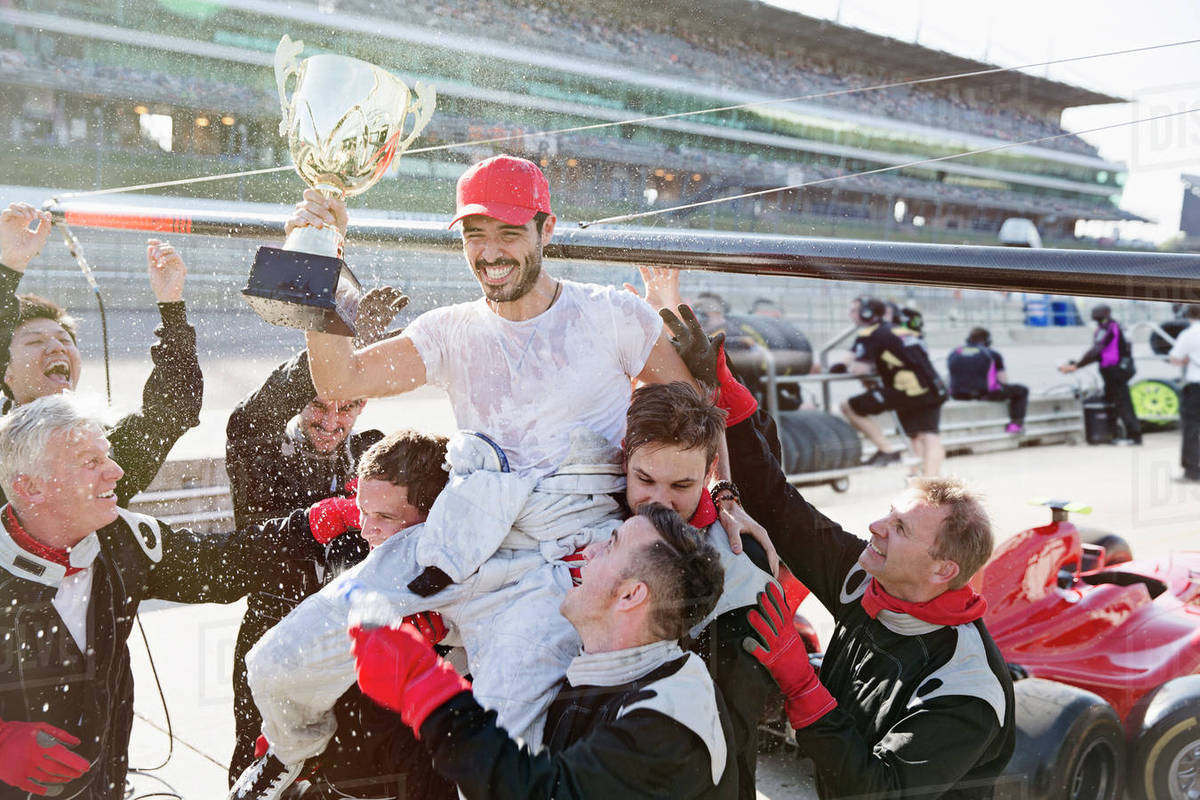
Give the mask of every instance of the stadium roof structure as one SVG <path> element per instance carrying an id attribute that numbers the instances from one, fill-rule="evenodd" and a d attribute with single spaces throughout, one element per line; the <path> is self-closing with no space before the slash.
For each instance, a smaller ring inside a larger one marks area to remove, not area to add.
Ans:
<path id="1" fill-rule="evenodd" d="M 800 52 L 810 51 L 833 57 L 862 61 L 867 53 L 872 64 L 899 79 L 927 77 L 993 69 L 999 66 L 807 15 L 754 0 L 658 0 L 658 9 L 669 13 L 673 8 L 683 19 L 700 18 L 708 25 L 717 24 L 729 30 L 751 30 L 756 37 L 771 36 L 782 46 Z M 1012 70 L 968 79 L 976 85 L 1024 99 L 1040 105 L 1060 108 L 1130 102 L 1123 98 L 1018 71 Z"/>

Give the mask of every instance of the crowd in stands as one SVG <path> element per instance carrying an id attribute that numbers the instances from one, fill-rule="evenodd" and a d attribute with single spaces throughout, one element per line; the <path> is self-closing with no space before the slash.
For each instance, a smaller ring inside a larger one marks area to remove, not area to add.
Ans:
<path id="1" fill-rule="evenodd" d="M 576 133 L 557 146 L 569 146 L 571 154 L 587 160 L 671 168 L 684 172 L 699 172 L 712 178 L 701 187 L 718 196 L 723 185 L 731 192 L 786 186 L 794 181 L 799 166 L 803 183 L 852 174 L 847 168 L 811 163 L 800 165 L 792 161 L 774 160 L 650 141 L 627 140 L 598 134 Z M 1126 219 L 1130 216 L 1098 196 L 1094 202 L 1006 190 L 932 181 L 889 172 L 851 177 L 822 184 L 822 188 L 843 193 L 883 196 L 976 208 L 989 208 L 1036 216 L 1047 215 L 1091 219 Z M 482 121 L 441 114 L 430 126 L 435 137 L 448 141 L 485 138 L 478 134 Z M 511 150 L 537 158 L 539 143 L 537 139 L 518 139 L 505 145 Z M 868 218 L 868 208 L 857 209 L 853 199 L 837 204 L 837 215 Z M 488 137 L 520 133 L 520 128 L 500 128 L 493 126 L 484 131 Z"/>
<path id="2" fill-rule="evenodd" d="M 727 29 L 700 34 L 632 5 L 619 19 L 610 5 L 602 11 L 579 0 L 413 0 L 405 17 L 427 26 L 462 35 L 507 39 L 513 44 L 545 49 L 549 47 L 577 56 L 619 64 L 629 64 L 638 69 L 735 90 L 743 89 L 781 97 L 797 97 L 856 89 L 904 77 L 845 72 L 786 50 L 772 48 L 765 36 L 761 41 L 730 37 Z M 1015 108 L 944 92 L 906 87 L 813 99 L 816 104 L 1010 141 L 1021 141 L 1066 133 L 1058 123 Z M 383 0 L 319 0 L 320 7 L 332 13 L 342 12 L 381 17 L 395 14 L 391 5 Z M 1098 155 L 1094 147 L 1076 136 L 1065 136 L 1041 144 L 1046 148 L 1092 156 Z"/>
<path id="3" fill-rule="evenodd" d="M 235 111 L 270 109 L 276 101 L 274 93 L 228 82 L 176 73 L 141 69 L 131 66 L 107 64 L 60 55 L 49 58 L 9 49 L 0 50 L 0 76 L 33 79 L 50 86 L 73 90 L 88 86 L 103 92 L 164 102 Z"/>

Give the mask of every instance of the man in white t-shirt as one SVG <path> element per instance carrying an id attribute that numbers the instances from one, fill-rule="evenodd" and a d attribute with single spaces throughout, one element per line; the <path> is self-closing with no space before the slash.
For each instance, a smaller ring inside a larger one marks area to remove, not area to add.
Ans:
<path id="1" fill-rule="evenodd" d="M 458 181 L 456 223 L 461 222 L 464 253 L 484 297 L 422 314 L 400 335 L 355 352 L 348 338 L 313 332 L 307 334 L 313 380 L 320 396 L 338 400 L 399 394 L 428 383 L 447 390 L 461 433 L 449 447 L 450 480 L 422 528 L 375 551 L 368 560 L 298 608 L 248 656 L 249 681 L 276 759 L 298 773 L 300 761 L 318 754 L 333 733 L 326 703 L 355 680 L 344 623 L 355 596 L 369 595 L 399 616 L 422 610 L 440 610 L 466 646 L 476 695 L 512 734 L 540 747 L 540 721 L 569 660 L 579 653 L 579 639 L 557 610 L 570 580 L 563 558 L 592 542 L 606 540 L 621 519 L 616 494 L 624 488 L 620 451 L 633 378 L 652 383 L 692 380 L 653 309 L 636 296 L 613 288 L 558 280 L 542 269 L 542 249 L 555 230 L 547 180 L 533 162 L 501 155 L 473 165 Z M 346 227 L 346 206 L 309 190 L 288 224 Z M 726 524 L 736 553 L 747 521 L 735 507 Z"/>
<path id="2" fill-rule="evenodd" d="M 1181 460 L 1184 473 L 1177 479 L 1183 483 L 1200 484 L 1200 304 L 1189 304 L 1184 310 L 1184 315 L 1190 322 L 1189 326 L 1180 333 L 1169 353 L 1170 364 L 1184 367 L 1180 414 L 1182 439 L 1181 448 Z"/>

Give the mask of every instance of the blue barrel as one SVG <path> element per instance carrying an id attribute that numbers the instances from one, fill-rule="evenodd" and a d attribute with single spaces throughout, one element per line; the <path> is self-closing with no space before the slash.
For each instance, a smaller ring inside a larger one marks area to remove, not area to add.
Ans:
<path id="1" fill-rule="evenodd" d="M 1068 300 L 1055 300 L 1051 302 L 1051 310 L 1052 324 L 1055 326 L 1072 326 L 1081 324 L 1073 302 Z"/>
<path id="2" fill-rule="evenodd" d="M 1049 323 L 1048 306 L 1047 300 L 1043 299 L 1027 299 L 1024 304 L 1025 323 L 1027 326 L 1042 327 L 1047 327 Z"/>

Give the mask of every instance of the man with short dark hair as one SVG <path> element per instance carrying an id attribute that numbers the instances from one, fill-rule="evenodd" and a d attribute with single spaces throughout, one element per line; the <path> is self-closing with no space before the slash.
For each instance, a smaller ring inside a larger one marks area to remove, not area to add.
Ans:
<path id="1" fill-rule="evenodd" d="M 743 392 L 739 402 L 727 395 L 723 399 L 729 414 L 701 397 L 690 384 L 676 383 L 642 386 L 634 392 L 628 413 L 624 451 L 628 505 L 635 508 L 654 501 L 669 506 L 706 535 L 723 562 L 724 580 L 720 599 L 705 620 L 689 632 L 696 641 L 694 650 L 702 656 L 727 706 L 738 771 L 738 797 L 751 800 L 756 796 L 755 784 L 759 720 L 774 685 L 769 675 L 741 646 L 749 631 L 745 613 L 753 607 L 763 584 L 771 579 L 773 566 L 754 540 L 743 541 L 744 553 L 734 554 L 718 516 L 718 506 L 728 503 L 737 490 L 728 482 L 710 493 L 707 488 L 714 470 L 717 447 L 728 421 L 735 424 L 753 413 L 757 406 L 749 392 Z"/>
<path id="2" fill-rule="evenodd" d="M 861 326 L 853 345 L 853 358 L 845 365 L 849 372 L 860 375 L 876 374 L 882 385 L 844 401 L 840 407 L 848 421 L 878 448 L 868 463 L 883 465 L 901 460 L 901 454 L 890 450 L 882 429 L 871 417 L 889 410 L 895 411 L 916 455 L 921 458 L 921 475 L 932 476 L 939 472 L 945 454 L 940 439 L 940 410 L 947 397 L 946 389 L 931 363 L 922 341 L 912 330 L 886 323 L 887 305 L 880 299 L 864 296 L 853 301 L 850 308 L 850 319 Z"/>
<path id="3" fill-rule="evenodd" d="M 735 798 L 738 771 L 729 753 L 733 745 L 721 700 L 698 657 L 680 650 L 677 640 L 710 613 L 723 584 L 720 558 L 706 539 L 671 510 L 657 503 L 643 506 L 606 541 L 587 547 L 580 583 L 568 590 L 560 610 L 580 636 L 584 651 L 571 662 L 545 720 L 545 749 L 536 755 L 496 724 L 496 717 L 476 701 L 467 682 L 437 658 L 427 644 L 408 627 L 368 627 L 376 621 L 365 615 L 352 630 L 359 687 L 372 699 L 398 712 L 432 753 L 435 767 L 468 797 L 577 798 L 661 797 L 684 798 Z"/>
<path id="4" fill-rule="evenodd" d="M 314 539 L 322 543 L 341 542 L 353 536 L 371 549 L 423 522 L 448 477 L 443 467 L 446 455 L 447 438 L 404 429 L 386 436 L 361 455 L 356 472 L 357 492 L 355 497 L 332 496 L 317 503 L 306 513 Z M 322 754 L 301 777 L 310 784 L 304 796 L 310 800 L 333 800 L 346 797 L 393 798 L 400 800 L 449 800 L 455 796 L 453 788 L 434 772 L 427 753 L 397 717 L 365 699 L 353 685 L 334 702 L 332 713 L 337 722 L 337 731 Z M 437 613 L 416 615 L 408 619 L 435 645 L 447 632 Z M 326 568 L 326 574 L 313 591 L 323 585 L 333 574 L 360 562 L 363 554 L 347 562 L 332 563 L 327 551 L 326 561 L 314 560 Z M 283 561 L 264 570 L 264 583 L 279 584 L 277 574 L 296 570 Z M 252 749 L 246 767 L 253 770 L 262 754 Z M 250 742 L 257 745 L 261 742 L 257 728 Z M 293 605 L 305 598 L 296 596 Z"/>
<path id="5" fill-rule="evenodd" d="M 1192 484 L 1200 484 L 1200 304 L 1188 304 L 1183 311 L 1184 317 L 1189 320 L 1189 326 L 1179 333 L 1169 353 L 1170 364 L 1183 367 L 1183 386 L 1181 392 L 1180 417 L 1181 427 L 1181 463 L 1184 471 L 1177 481 Z"/>
<path id="6" fill-rule="evenodd" d="M 1098 304 L 1091 310 L 1091 316 L 1097 326 L 1093 336 L 1093 344 L 1080 358 L 1059 366 L 1059 372 L 1070 374 L 1091 363 L 1096 362 L 1103 382 L 1105 401 L 1111 404 L 1124 429 L 1124 436 L 1112 440 L 1115 445 L 1142 445 L 1142 433 L 1140 424 L 1133 407 L 1128 384 L 1135 371 L 1131 345 L 1118 322 L 1113 318 L 1110 306 L 1106 304 Z M 1115 428 L 1116 421 L 1111 419 L 1111 424 Z"/>
<path id="7" fill-rule="evenodd" d="M 609 534 L 620 520 L 620 446 L 633 378 L 646 382 L 690 381 L 656 314 L 638 298 L 614 288 L 556 279 L 542 268 L 543 248 L 555 231 L 548 182 L 535 163 L 509 156 L 495 156 L 468 167 L 457 184 L 455 225 L 461 222 L 464 256 L 483 293 L 479 299 L 427 311 L 407 326 L 404 334 L 357 351 L 346 338 L 309 331 L 310 366 L 319 395 L 335 399 L 393 395 L 430 383 L 447 388 L 460 430 L 449 447 L 450 483 L 433 507 L 427 524 L 407 542 L 379 548 L 349 580 L 388 581 L 383 590 L 397 615 L 436 609 L 456 625 L 471 660 L 477 696 L 500 714 L 501 723 L 536 747 L 540 720 L 577 643 L 575 631 L 554 613 L 569 580 L 564 557 Z M 250 680 L 275 757 L 291 771 L 321 750 L 332 728 L 326 712 L 329 693 L 353 678 L 352 663 L 335 623 L 345 617 L 332 585 L 264 638 L 249 656 Z M 288 224 L 346 225 L 345 205 L 309 191 Z"/>
<path id="8" fill-rule="evenodd" d="M 159 341 L 151 347 L 152 371 L 143 388 L 141 409 L 122 418 L 106 432 L 116 460 L 124 473 L 116 488 L 118 502 L 122 506 L 151 483 L 177 439 L 198 423 L 203 391 L 203 379 L 198 362 L 194 329 L 188 324 L 182 295 L 187 267 L 171 245 L 151 238 L 147 246 L 147 262 L 151 287 L 158 302 L 161 324 L 155 331 Z M 60 306 L 39 297 L 16 295 L 17 286 L 30 262 L 42 250 L 51 230 L 50 215 L 23 203 L 12 203 L 0 215 L 0 369 L 5 411 L 44 396 L 75 388 L 82 368 L 73 319 Z"/>
<path id="9" fill-rule="evenodd" d="M 227 424 L 226 463 L 233 503 L 235 526 L 241 528 L 286 515 L 332 496 L 350 495 L 358 458 L 384 436 L 379 430 L 351 432 L 366 402 L 362 400 L 339 402 L 317 398 L 304 350 L 277 368 L 233 409 Z M 323 586 L 333 569 L 349 567 L 364 559 L 369 549 L 363 538 L 353 531 L 329 541 L 323 558 L 279 565 L 274 579 L 250 595 L 234 648 L 233 687 L 236 742 L 228 771 L 231 785 L 254 759 L 255 743 L 263 725 L 246 681 L 245 656 L 254 644 L 302 600 Z"/>
<path id="10" fill-rule="evenodd" d="M 1009 382 L 1002 355 L 991 347 L 990 331 L 981 327 L 971 329 L 964 346 L 958 347 L 949 354 L 947 364 L 949 372 L 951 398 L 962 400 L 1007 401 L 1010 420 L 1005 433 L 1018 434 L 1023 433 L 1029 393 L 1027 386 Z"/>

